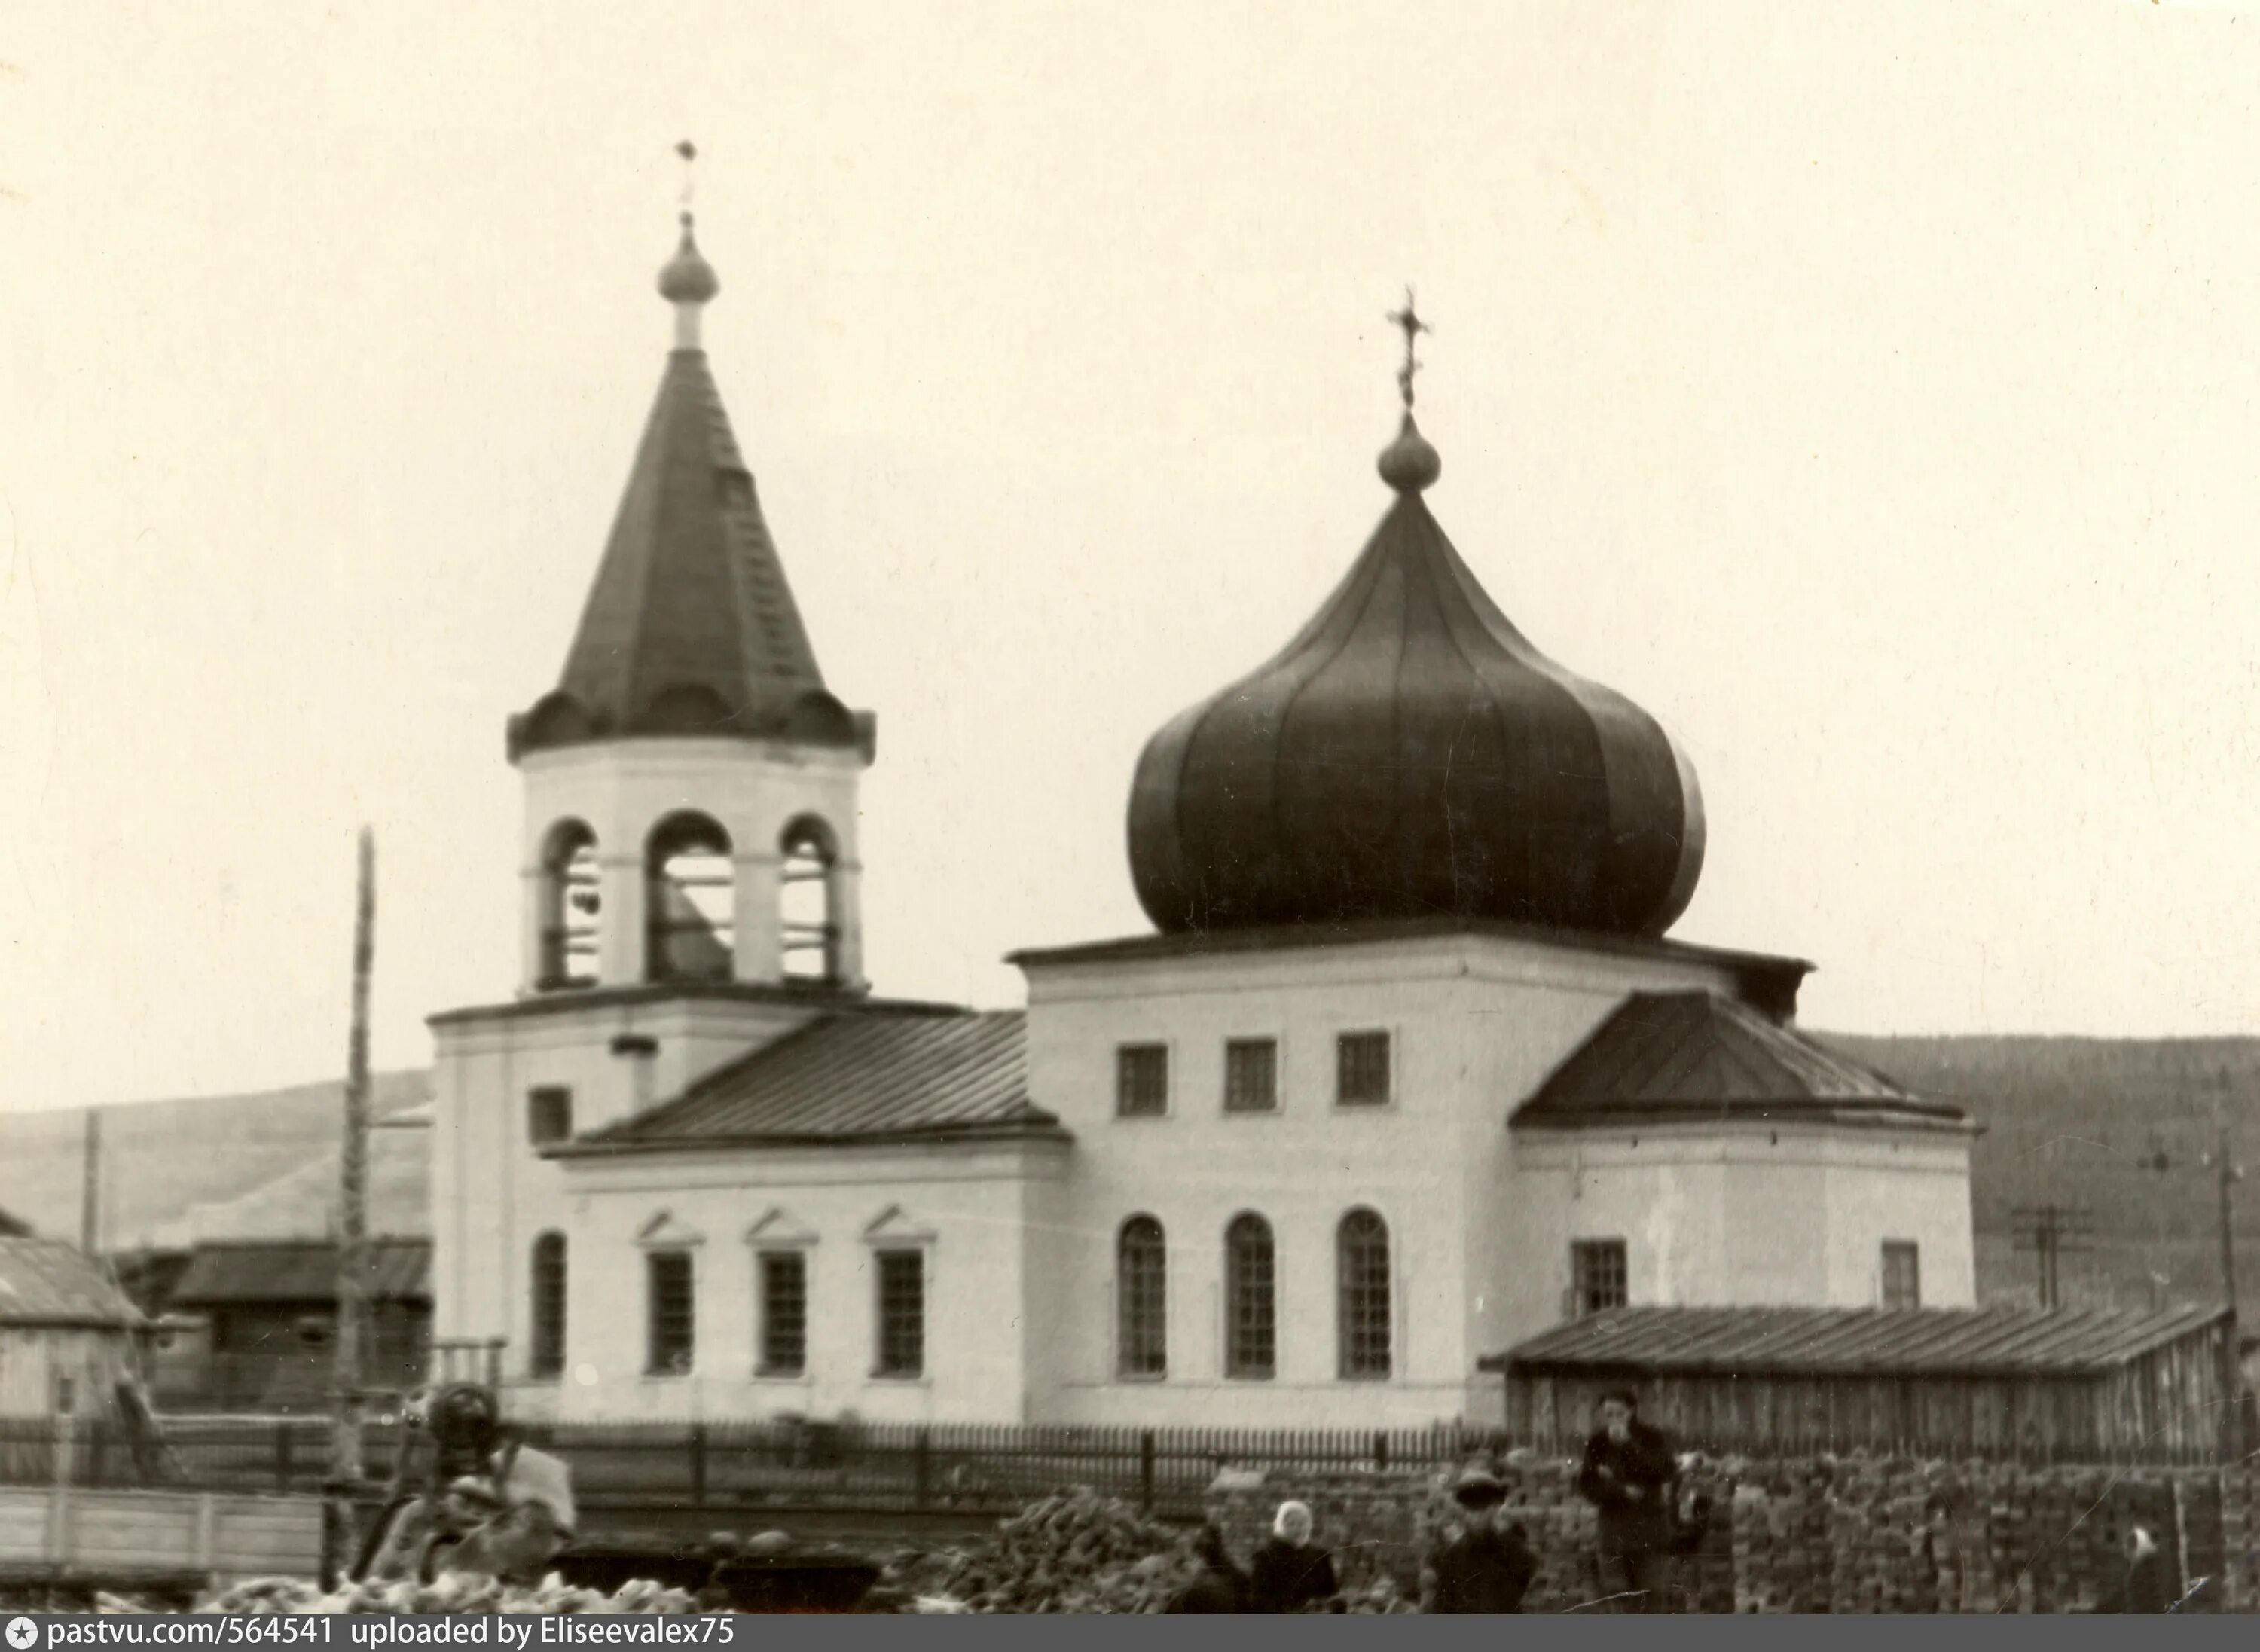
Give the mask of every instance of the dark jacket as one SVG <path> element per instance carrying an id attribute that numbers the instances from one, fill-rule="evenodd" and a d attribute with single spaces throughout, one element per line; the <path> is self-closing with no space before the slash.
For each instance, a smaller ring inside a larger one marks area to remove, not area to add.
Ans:
<path id="1" fill-rule="evenodd" d="M 1619 1553 L 1663 1552 L 1670 1547 L 1672 1522 L 1671 1490 L 1678 1471 L 1671 1443 L 1664 1434 L 1634 1419 L 1627 1439 L 1621 1446 L 1603 1429 L 1593 1434 L 1586 1447 L 1577 1483 L 1579 1492 L 1597 1507 L 1602 1548 Z"/>
<path id="2" fill-rule="evenodd" d="M 1261 1613 L 1291 1613 L 1302 1612 L 1312 1604 L 1327 1600 L 1338 1592 L 1338 1584 L 1328 1552 L 1314 1544 L 1295 1546 L 1275 1535 L 1259 1547 L 1251 1558 L 1249 1571 L 1249 1610 Z"/>
<path id="3" fill-rule="evenodd" d="M 2096 1607 L 2099 1613 L 2160 1615 L 2171 1612 L 2171 1603 L 2163 1554 L 2155 1549 L 2130 1561 L 2125 1575 Z"/>
<path id="4" fill-rule="evenodd" d="M 1431 1566 L 1435 1577 L 1434 1592 L 1427 1610 L 1437 1614 L 1509 1614 L 1520 1613 L 1522 1600 L 1536 1570 L 1536 1563 L 1518 1525 L 1482 1533 L 1464 1533 L 1437 1555 Z"/>
<path id="5" fill-rule="evenodd" d="M 1237 1576 L 1206 1565 L 1193 1580 L 1176 1592 L 1164 1609 L 1169 1614 L 1234 1614 L 1246 1611 L 1243 1588 Z"/>

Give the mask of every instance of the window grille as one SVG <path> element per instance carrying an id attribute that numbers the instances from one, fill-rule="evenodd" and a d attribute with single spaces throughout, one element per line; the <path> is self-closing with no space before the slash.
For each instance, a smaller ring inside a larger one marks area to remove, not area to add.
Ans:
<path id="1" fill-rule="evenodd" d="M 530 1144 L 539 1147 L 567 1140 L 573 1134 L 572 1116 L 573 1096 L 570 1088 L 561 1086 L 540 1086 L 527 1092 L 527 1134 Z"/>
<path id="2" fill-rule="evenodd" d="M 780 841 L 782 860 L 778 872 L 780 945 L 784 971 L 790 978 L 825 983 L 839 980 L 840 927 L 836 914 L 834 878 L 838 858 L 830 833 L 820 821 L 805 817 L 790 825 Z"/>
<path id="3" fill-rule="evenodd" d="M 1225 1110 L 1229 1112 L 1268 1112 L 1277 1107 L 1277 1041 L 1268 1039 L 1230 1040 L 1226 1046 L 1226 1079 Z"/>
<path id="4" fill-rule="evenodd" d="M 1271 1229 L 1264 1219 L 1248 1212 L 1235 1218 L 1227 1231 L 1227 1376 L 1242 1378 L 1270 1378 L 1276 1371 L 1275 1252 Z"/>
<path id="5" fill-rule="evenodd" d="M 1124 1223 L 1118 1240 L 1119 1368 L 1122 1377 L 1155 1377 L 1167 1374 L 1166 1295 L 1166 1241 L 1161 1223 L 1150 1217 L 1139 1215 Z"/>
<path id="6" fill-rule="evenodd" d="M 1167 1112 L 1169 1095 L 1169 1064 L 1167 1046 L 1160 1044 L 1124 1045 L 1118 1049 L 1118 1115 L 1125 1117 L 1162 1116 Z"/>
<path id="7" fill-rule="evenodd" d="M 1622 1240 L 1578 1241 L 1572 1245 L 1573 1316 L 1581 1317 L 1626 1305 L 1629 1300 L 1627 1249 Z"/>
<path id="8" fill-rule="evenodd" d="M 1885 1241 L 1882 1246 L 1882 1306 L 1888 1310 L 1910 1310 L 1920 1307 L 1919 1246 L 1913 1241 Z"/>
<path id="9" fill-rule="evenodd" d="M 531 1320 L 527 1375 L 540 1379 L 557 1377 L 563 1370 L 566 1341 L 567 1262 L 566 1240 L 562 1234 L 553 1232 L 541 1234 L 533 1245 L 531 1269 Z"/>
<path id="10" fill-rule="evenodd" d="M 761 1341 L 758 1368 L 763 1375 L 797 1376 L 805 1372 L 806 1357 L 807 1289 L 805 1256 L 797 1250 L 762 1253 L 759 1258 L 761 1293 Z"/>
<path id="11" fill-rule="evenodd" d="M 877 1355 L 876 1375 L 885 1377 L 917 1377 L 923 1373 L 925 1298 L 922 1253 L 915 1250 L 888 1250 L 876 1253 L 878 1303 Z"/>
<path id="12" fill-rule="evenodd" d="M 689 1251 L 654 1251 L 647 1255 L 648 1338 L 647 1370 L 653 1375 L 683 1375 L 692 1368 L 695 1346 L 695 1304 L 693 1260 Z"/>
<path id="13" fill-rule="evenodd" d="M 1361 1209 L 1346 1215 L 1338 1229 L 1338 1274 L 1340 1294 L 1340 1372 L 1345 1379 L 1387 1378 L 1391 1370 L 1391 1286 L 1389 1237 L 1386 1224 L 1373 1211 Z"/>
<path id="14" fill-rule="evenodd" d="M 1391 1035 L 1385 1031 L 1365 1031 L 1341 1034 L 1338 1041 L 1338 1105 L 1345 1106 L 1386 1105 L 1391 1099 Z"/>

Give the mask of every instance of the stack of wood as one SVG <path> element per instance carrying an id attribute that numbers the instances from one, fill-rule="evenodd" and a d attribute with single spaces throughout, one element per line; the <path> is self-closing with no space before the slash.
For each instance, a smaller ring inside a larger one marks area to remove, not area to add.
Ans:
<path id="1" fill-rule="evenodd" d="M 2260 1470 L 2240 1464 L 2221 1474 L 2221 1551 L 2226 1557 L 2221 1581 L 2221 1610 L 2235 1613 L 2260 1612 Z"/>

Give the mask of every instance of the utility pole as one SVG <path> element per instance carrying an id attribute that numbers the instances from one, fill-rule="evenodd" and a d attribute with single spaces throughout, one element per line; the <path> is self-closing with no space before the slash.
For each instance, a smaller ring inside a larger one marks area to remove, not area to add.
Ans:
<path id="1" fill-rule="evenodd" d="M 2086 1217 L 2078 1210 L 2049 1202 L 2018 1208 L 2013 1212 L 2020 1225 L 2014 1246 L 2035 1252 L 2038 1265 L 2038 1294 L 2041 1308 L 2050 1311 L 2062 1305 L 2060 1262 L 2063 1254 L 2085 1248 L 2081 1241 L 2090 1230 Z"/>
<path id="2" fill-rule="evenodd" d="M 2215 1140 L 2214 1157 L 2217 1173 L 2219 1238 L 2224 1297 L 2228 1314 L 2221 1352 L 2224 1452 L 2230 1462 L 2241 1459 L 2245 1453 L 2243 1405 L 2234 1219 L 2234 1188 L 2242 1173 L 2235 1158 L 2228 1098 L 2228 1077 L 2225 1069 L 2216 1072 L 2213 1104 Z"/>
<path id="3" fill-rule="evenodd" d="M 359 834 L 357 892 L 353 955 L 351 1016 L 340 1161 L 333 1427 L 324 1531 L 325 1580 L 333 1582 L 342 1575 L 355 1527 L 353 1495 L 363 1476 L 360 1406 L 362 1373 L 361 1335 L 366 1317 L 367 1259 L 366 1208 L 369 1087 L 368 1019 L 374 947 L 375 854 L 373 833 L 365 826 Z"/>
<path id="4" fill-rule="evenodd" d="M 88 1257 L 98 1259 L 101 1248 L 101 1113 L 99 1108 L 89 1107 L 85 1117 L 82 1183 L 81 1249 Z"/>

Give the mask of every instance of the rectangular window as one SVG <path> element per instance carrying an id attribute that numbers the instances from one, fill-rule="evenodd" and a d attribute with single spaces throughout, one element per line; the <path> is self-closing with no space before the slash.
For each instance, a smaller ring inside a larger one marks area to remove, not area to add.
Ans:
<path id="1" fill-rule="evenodd" d="M 758 1372 L 770 1376 L 799 1376 L 805 1372 L 806 1354 L 807 1285 L 805 1255 L 798 1251 L 764 1252 L 759 1255 L 761 1330 Z"/>
<path id="2" fill-rule="evenodd" d="M 1274 1039 L 1228 1040 L 1226 1048 L 1226 1089 L 1224 1105 L 1227 1112 L 1269 1112 L 1277 1109 L 1277 1046 Z"/>
<path id="3" fill-rule="evenodd" d="M 916 1249 L 877 1252 L 877 1356 L 875 1376 L 895 1377 L 918 1377 L 923 1373 L 924 1293 L 923 1254 Z"/>
<path id="4" fill-rule="evenodd" d="M 1626 1242 L 1620 1240 L 1580 1241 L 1572 1245 L 1573 1282 L 1572 1315 L 1581 1317 L 1626 1305 L 1628 1301 L 1628 1265 Z"/>
<path id="5" fill-rule="evenodd" d="M 1124 1117 L 1162 1116 L 1167 1112 L 1169 1095 L 1169 1051 L 1162 1044 L 1123 1045 L 1118 1048 L 1118 1115 Z"/>
<path id="6" fill-rule="evenodd" d="M 1345 1106 L 1386 1105 L 1391 1100 L 1391 1035 L 1383 1030 L 1342 1033 L 1338 1040 L 1338 1105 Z"/>
<path id="7" fill-rule="evenodd" d="M 1913 1241 L 1885 1241 L 1882 1246 L 1882 1306 L 1888 1310 L 1911 1310 L 1920 1306 L 1919 1247 Z"/>
<path id="8" fill-rule="evenodd" d="M 693 1258 L 688 1251 L 654 1251 L 647 1255 L 647 1372 L 654 1375 L 683 1375 L 691 1370 L 695 1347 L 695 1305 Z"/>
<path id="9" fill-rule="evenodd" d="M 572 1135 L 572 1090 L 562 1086 L 540 1086 L 529 1091 L 527 1101 L 527 1133 L 530 1144 L 539 1147 L 567 1140 Z"/>

